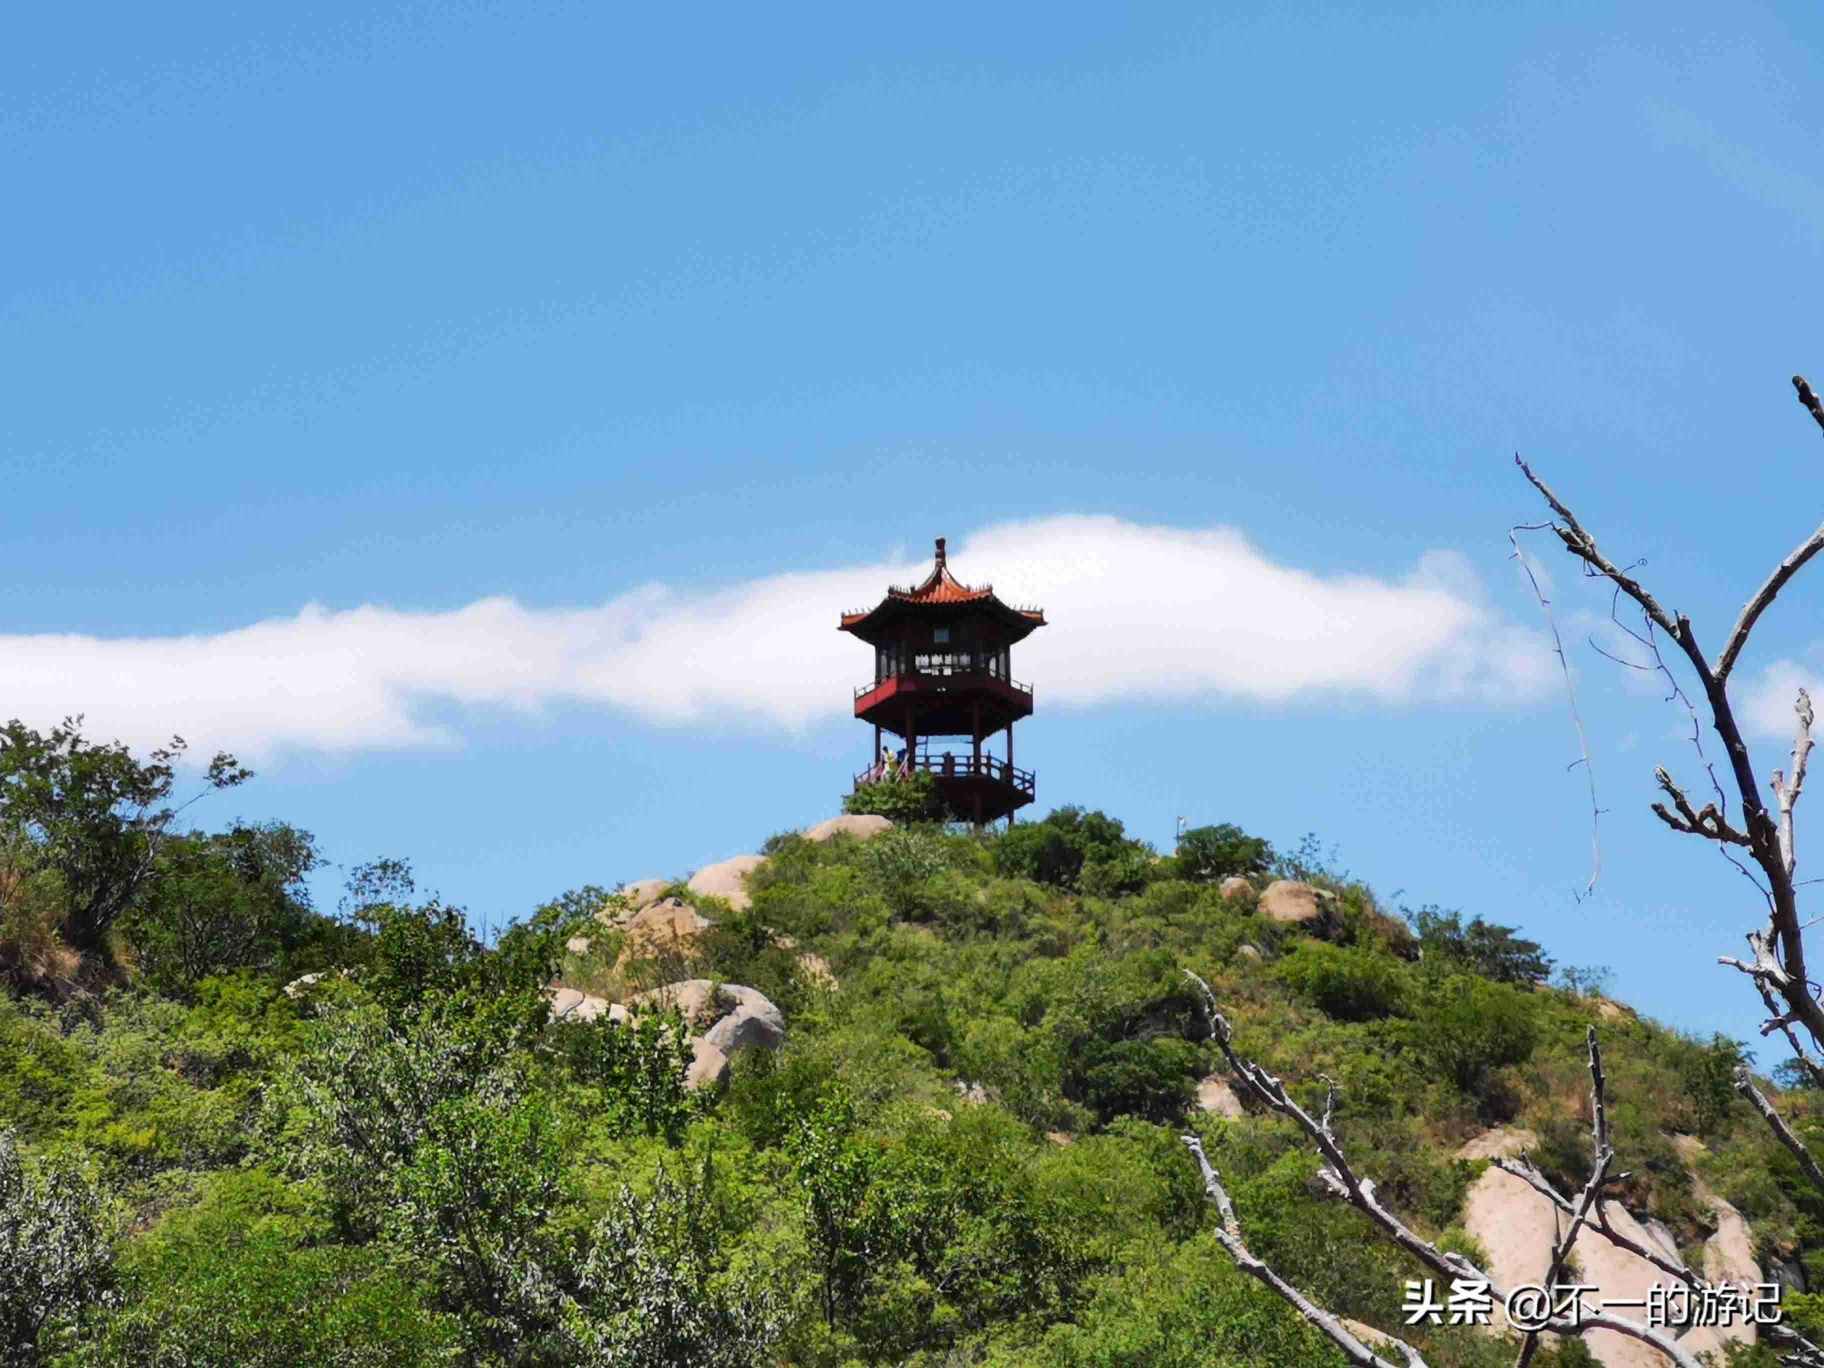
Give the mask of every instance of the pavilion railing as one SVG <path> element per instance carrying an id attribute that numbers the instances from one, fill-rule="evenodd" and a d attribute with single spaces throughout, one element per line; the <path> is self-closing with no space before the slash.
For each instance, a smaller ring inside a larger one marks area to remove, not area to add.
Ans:
<path id="1" fill-rule="evenodd" d="M 978 764 L 972 754 L 926 752 L 922 750 L 907 763 L 898 761 L 892 766 L 877 764 L 854 775 L 854 786 L 858 789 L 870 783 L 891 781 L 910 770 L 921 771 L 942 779 L 980 779 L 1010 786 L 1030 798 L 1035 793 L 1036 779 L 1032 772 L 1018 768 L 997 757 L 983 754 Z"/>

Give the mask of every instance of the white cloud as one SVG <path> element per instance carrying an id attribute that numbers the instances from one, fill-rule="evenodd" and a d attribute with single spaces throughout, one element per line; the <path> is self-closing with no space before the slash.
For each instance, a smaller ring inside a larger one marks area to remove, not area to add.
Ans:
<path id="1" fill-rule="evenodd" d="M 852 686 L 872 669 L 868 651 L 835 628 L 838 611 L 873 605 L 886 585 L 921 579 L 929 561 L 769 576 L 710 593 L 682 593 L 652 584 L 588 609 L 535 609 L 498 596 L 449 612 L 412 612 L 369 606 L 336 612 L 318 606 L 216 635 L 111 639 L 69 635 L 0 635 L 0 713 L 43 726 L 73 711 L 87 714 L 89 732 L 143 745 L 180 731 L 200 752 L 224 747 L 255 758 L 293 748 L 339 751 L 455 743 L 460 737 L 426 715 L 451 703 L 529 710 L 557 701 L 604 705 L 663 726 L 734 713 L 750 723 L 796 728 L 847 714 Z M 1469 565 L 1454 553 L 1430 553 L 1401 579 L 1320 575 L 1274 563 L 1235 529 L 1182 530 L 1099 517 L 1062 517 L 990 527 L 952 548 L 952 568 L 964 579 L 991 577 L 1004 600 L 1044 605 L 1051 623 L 1015 650 L 1015 674 L 1037 683 L 1041 704 L 1091 705 L 1118 699 L 1283 701 L 1337 695 L 1391 704 L 1463 700 L 1507 703 L 1550 687 L 1552 661 L 1542 637 L 1491 610 Z"/>

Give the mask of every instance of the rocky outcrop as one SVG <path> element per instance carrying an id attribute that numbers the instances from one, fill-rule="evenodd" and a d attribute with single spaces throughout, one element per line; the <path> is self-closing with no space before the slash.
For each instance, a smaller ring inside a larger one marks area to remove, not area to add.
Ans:
<path id="1" fill-rule="evenodd" d="M 622 924 L 624 939 L 614 969 L 623 974 L 637 961 L 667 955 L 686 957 L 694 953 L 699 937 L 713 924 L 693 907 L 677 898 L 668 898 L 634 911 Z"/>
<path id="2" fill-rule="evenodd" d="M 1716 1221 L 1716 1230 L 1704 1243 L 1699 1273 L 1708 1282 L 1747 1286 L 1752 1297 L 1754 1288 L 1764 1280 L 1755 1256 L 1753 1236 L 1741 1213 L 1694 1174 L 1697 1163 L 1707 1149 L 1695 1136 L 1676 1136 L 1672 1142 L 1694 1175 L 1694 1195 L 1699 1203 L 1708 1207 Z M 1727 1343 L 1756 1343 L 1756 1331 L 1752 1324 L 1731 1326 L 1702 1326 L 1695 1328 L 1680 1342 L 1694 1353 L 1716 1351 L 1720 1359 Z"/>
<path id="3" fill-rule="evenodd" d="M 1286 880 L 1272 882 L 1260 895 L 1257 911 L 1272 921 L 1316 935 L 1327 935 L 1335 925 L 1334 903 L 1335 895 L 1302 882 Z"/>
<path id="4" fill-rule="evenodd" d="M 749 986 L 716 983 L 708 979 L 689 979 L 634 995 L 626 1006 L 631 1013 L 670 1008 L 677 1010 L 693 1034 L 693 1063 L 685 1081 L 692 1087 L 705 1086 L 726 1076 L 729 1060 L 739 1051 L 756 1048 L 776 1049 L 785 1042 L 786 1024 L 782 1013 L 768 998 Z"/>
<path id="5" fill-rule="evenodd" d="M 619 896 L 625 900 L 629 909 L 636 911 L 659 900 L 665 890 L 673 881 L 660 878 L 647 878 L 625 885 L 619 891 Z"/>
<path id="6" fill-rule="evenodd" d="M 315 971 L 301 976 L 287 983 L 282 990 L 287 997 L 296 1000 L 302 999 L 309 994 L 311 990 L 332 976 L 331 971 Z M 345 979 L 352 977 L 349 969 L 344 968 L 333 972 L 333 977 Z"/>
<path id="7" fill-rule="evenodd" d="M 722 898 L 737 910 L 743 910 L 752 904 L 746 888 L 746 877 L 764 862 L 764 857 L 752 854 L 735 856 L 699 870 L 688 880 L 688 889 L 699 894 Z"/>
<path id="8" fill-rule="evenodd" d="M 1523 1180 L 1493 1167 L 1478 1177 L 1466 1196 L 1463 1225 L 1488 1253 L 1487 1272 L 1503 1288 L 1539 1282 L 1549 1262 L 1564 1219 L 1556 1207 Z M 1595 1286 L 1594 1300 L 1645 1305 L 1653 1285 L 1666 1283 L 1668 1276 L 1648 1261 L 1621 1248 L 1591 1229 L 1584 1229 L 1571 1247 L 1579 1282 Z M 1699 1199 L 1710 1202 L 1718 1217 L 1718 1233 L 1705 1245 L 1703 1276 L 1711 1280 L 1759 1282 L 1748 1228 L 1734 1209 L 1699 1184 Z M 1597 1330 L 1583 1337 L 1587 1349 L 1606 1368 L 1661 1368 L 1668 1360 L 1651 1346 L 1611 1331 Z M 1618 1234 L 1682 1262 L 1669 1231 L 1657 1222 L 1643 1223 L 1617 1203 L 1607 1204 L 1608 1221 Z M 1511 1158 L 1537 1143 L 1533 1133 L 1519 1128 L 1497 1128 L 1475 1138 L 1457 1152 L 1461 1159 Z M 1727 1341 L 1752 1341 L 1752 1329 L 1740 1326 L 1695 1328 L 1679 1339 L 1680 1346 L 1694 1353 L 1720 1349 Z M 1678 1143 L 1689 1164 L 1697 1142 L 1682 1137 Z"/>
<path id="9" fill-rule="evenodd" d="M 303 996 L 325 977 L 325 971 L 317 971 L 302 975 L 286 984 L 282 991 L 287 998 L 297 999 Z"/>
<path id="10" fill-rule="evenodd" d="M 1244 877 L 1233 875 L 1223 879 L 1219 886 L 1219 893 L 1225 899 L 1252 899 L 1255 895 L 1255 890 L 1252 884 Z"/>
<path id="11" fill-rule="evenodd" d="M 805 840 L 819 843 L 827 841 L 839 835 L 848 836 L 863 842 L 892 828 L 894 824 L 885 817 L 869 814 L 846 814 L 825 820 L 807 829 L 803 834 Z"/>
<path id="12" fill-rule="evenodd" d="M 1196 1086 L 1196 1097 L 1198 1105 L 1204 1111 L 1228 1118 L 1240 1118 L 1245 1114 L 1241 1102 L 1228 1082 L 1219 1076 L 1212 1074 L 1200 1080 Z"/>
<path id="13" fill-rule="evenodd" d="M 625 1021 L 629 1015 L 626 1009 L 603 998 L 587 994 L 572 988 L 557 987 L 548 991 L 551 1017 L 555 1020 L 591 1022 L 605 1017 L 614 1022 Z"/>

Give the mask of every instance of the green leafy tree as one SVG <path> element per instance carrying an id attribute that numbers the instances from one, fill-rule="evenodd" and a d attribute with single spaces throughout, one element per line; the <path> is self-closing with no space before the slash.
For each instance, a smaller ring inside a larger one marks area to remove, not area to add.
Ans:
<path id="1" fill-rule="evenodd" d="M 1410 1035 L 1421 1054 L 1438 1062 L 1463 1093 L 1477 1098 L 1485 1092 L 1492 1070 L 1527 1061 L 1538 1041 L 1540 1032 L 1531 1000 L 1513 987 L 1462 973 L 1434 983 L 1427 992 Z"/>
<path id="2" fill-rule="evenodd" d="M 1269 843 L 1263 839 L 1250 836 L 1236 825 L 1225 823 L 1217 825 L 1203 826 L 1185 831 L 1178 841 L 1176 856 L 1180 877 L 1199 882 L 1216 882 L 1229 876 L 1264 874 L 1273 866 L 1274 854 Z"/>
<path id="3" fill-rule="evenodd" d="M 1530 985 L 1543 983 L 1550 977 L 1553 961 L 1544 955 L 1539 943 L 1519 936 L 1515 928 L 1491 923 L 1478 916 L 1464 924 L 1460 912 L 1446 912 L 1429 905 L 1407 915 L 1418 938 L 1422 960 L 1479 975 L 1497 982 Z"/>
<path id="4" fill-rule="evenodd" d="M 879 1153 L 856 1137 L 854 1104 L 843 1092 L 831 1090 L 800 1122 L 790 1144 L 793 1173 L 804 1199 L 808 1237 L 820 1277 L 821 1304 L 826 1323 L 834 1324 L 838 1317 L 855 1311 L 870 1275 L 875 1237 L 867 1198 L 880 1166 Z"/>
<path id="5" fill-rule="evenodd" d="M 187 1368 L 284 1368 L 323 1362 L 371 1368 L 409 1368 L 454 1360 L 460 1347 L 455 1320 L 429 1308 L 409 1264 L 384 1245 L 348 1246 L 331 1241 L 309 1184 L 285 1184 L 264 1169 L 224 1171 L 206 1181 L 195 1204 L 168 1212 L 145 1236 L 130 1242 L 121 1260 L 122 1297 L 59 1368 L 117 1368 L 126 1364 L 183 1364 Z"/>
<path id="6" fill-rule="evenodd" d="M 279 1158 L 301 1176 L 318 1179 L 331 1195 L 342 1229 L 355 1240 L 382 1235 L 410 1249 L 433 1270 L 444 1308 L 460 1316 L 474 1341 L 511 1360 L 555 1333 L 556 1303 L 550 1270 L 557 1258 L 549 1228 L 558 1197 L 560 1145 L 556 1117 L 548 1100 L 528 1087 L 511 1012 L 490 1011 L 488 1001 L 471 997 L 427 1006 L 395 1023 L 371 1005 L 352 1008 L 325 1022 L 315 1046 L 296 1057 L 273 1097 L 287 1121 Z"/>
<path id="7" fill-rule="evenodd" d="M 175 808 L 167 805 L 187 743 L 176 737 L 141 762 L 121 743 L 96 744 L 83 738 L 77 716 L 42 734 L 15 720 L 0 728 L 0 845 L 30 844 L 59 876 L 64 903 L 60 929 L 67 944 L 83 954 L 102 950 L 104 934 L 132 904 L 151 874 L 172 822 L 187 803 Z M 236 786 L 252 776 L 230 756 L 219 752 L 208 765 L 205 779 L 212 790 Z"/>
<path id="8" fill-rule="evenodd" d="M 311 939 L 327 939 L 333 928 L 311 910 L 306 877 L 319 861 L 313 839 L 295 828 L 277 823 L 260 826 L 237 826 L 219 835 L 192 834 L 171 836 L 158 853 L 153 878 L 119 925 L 132 943 L 140 967 L 155 988 L 186 994 L 204 977 L 245 967 L 270 966 Z"/>
<path id="9" fill-rule="evenodd" d="M 112 1257 L 101 1196 L 71 1168 L 54 1165 L 32 1168 L 25 1163 L 12 1130 L 0 1130 L 0 1365 L 34 1365 L 64 1337 L 79 1312 L 107 1296 L 112 1276 Z"/>
<path id="10" fill-rule="evenodd" d="M 903 777 L 864 784 L 845 797 L 842 809 L 849 814 L 882 816 L 900 825 L 946 822 L 953 818 L 932 775 L 925 771 L 919 770 Z"/>
<path id="11" fill-rule="evenodd" d="M 660 1012 L 643 1012 L 626 1025 L 610 1021 L 554 1023 L 552 1029 L 576 1077 L 601 1087 L 611 1131 L 623 1135 L 639 1133 L 664 1138 L 669 1145 L 679 1145 L 685 1127 L 698 1111 L 698 1099 L 685 1082 L 694 1055 L 685 1022 L 675 1008 Z"/>
<path id="12" fill-rule="evenodd" d="M 1023 823 L 1007 830 L 994 843 L 995 868 L 1005 876 L 1024 878 L 1066 890 L 1082 889 L 1107 897 L 1143 887 L 1151 871 L 1155 856 L 1151 847 L 1127 836 L 1122 822 L 1101 812 L 1068 805 L 1055 810 L 1036 823 Z"/>
<path id="13" fill-rule="evenodd" d="M 749 1368 L 774 1361 L 770 1352 L 782 1329 L 779 1298 L 752 1276 L 730 1277 L 712 1218 L 707 1161 L 702 1178 L 679 1182 L 661 1167 L 651 1194 L 642 1200 L 624 1185 L 611 1210 L 596 1227 L 580 1271 L 579 1289 L 565 1323 L 575 1361 L 607 1368 Z"/>

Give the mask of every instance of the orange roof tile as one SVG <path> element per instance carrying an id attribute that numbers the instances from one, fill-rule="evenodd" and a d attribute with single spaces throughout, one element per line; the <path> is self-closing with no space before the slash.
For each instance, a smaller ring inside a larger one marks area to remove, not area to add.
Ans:
<path id="1" fill-rule="evenodd" d="M 1015 608 L 1001 602 L 995 595 L 991 585 L 968 586 L 956 579 L 948 570 L 945 538 L 936 538 L 935 564 L 930 574 L 919 585 L 908 587 L 889 586 L 886 597 L 874 609 L 842 613 L 839 630 L 849 630 L 893 603 L 922 606 L 982 603 L 1023 620 L 1032 627 L 1044 625 L 1043 611 L 1035 608 Z"/>

